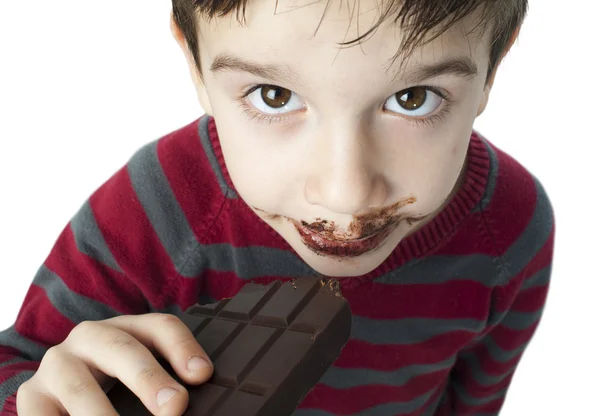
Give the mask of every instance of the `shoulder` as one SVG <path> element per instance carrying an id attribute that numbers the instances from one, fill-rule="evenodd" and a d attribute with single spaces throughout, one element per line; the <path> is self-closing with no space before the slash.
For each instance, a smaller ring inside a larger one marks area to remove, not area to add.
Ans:
<path id="1" fill-rule="evenodd" d="M 502 264 L 503 271 L 500 277 L 499 285 L 505 283 L 512 278 L 523 273 L 537 258 L 544 255 L 546 263 L 551 261 L 555 228 L 554 210 L 549 195 L 539 178 L 514 158 L 477 132 L 490 155 L 490 167 L 488 181 L 485 192 L 478 207 L 487 232 L 493 242 L 495 250 Z"/>
<path id="2" fill-rule="evenodd" d="M 188 124 L 144 145 L 129 160 L 126 167 L 129 179 L 137 197 L 148 208 L 146 211 L 153 223 L 179 224 L 197 235 L 202 235 L 204 228 L 209 226 L 218 214 L 226 197 L 215 170 L 214 155 L 208 136 L 208 125 L 209 117 L 205 115 Z"/>

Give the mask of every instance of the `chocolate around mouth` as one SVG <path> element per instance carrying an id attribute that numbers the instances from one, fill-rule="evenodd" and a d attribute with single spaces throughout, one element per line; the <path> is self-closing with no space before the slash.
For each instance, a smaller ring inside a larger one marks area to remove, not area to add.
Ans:
<path id="1" fill-rule="evenodd" d="M 325 237 L 320 234 L 310 230 L 306 227 L 296 221 L 291 220 L 299 234 L 304 245 L 316 254 L 321 255 L 335 257 L 356 257 L 378 248 L 395 227 L 390 226 L 368 237 L 357 239 L 330 239 Z"/>
<path id="2" fill-rule="evenodd" d="M 337 228 L 334 222 L 331 222 L 317 218 L 317 221 L 310 223 L 303 221 L 301 223 L 304 227 L 318 234 L 323 238 L 334 241 L 354 241 L 367 238 L 397 224 L 402 221 L 406 221 L 410 225 L 427 217 L 423 216 L 416 217 L 410 216 L 406 213 L 398 213 L 399 210 L 405 206 L 416 202 L 416 197 L 409 197 L 387 207 L 381 208 L 366 214 L 355 215 L 349 226 L 349 232 L 340 232 Z"/>
<path id="3" fill-rule="evenodd" d="M 418 216 L 411 216 L 406 213 L 397 213 L 403 207 L 416 202 L 416 197 L 408 197 L 387 207 L 380 208 L 366 214 L 355 215 L 349 226 L 349 232 L 340 231 L 334 222 L 318 218 L 315 222 L 297 221 L 288 217 L 283 217 L 294 225 L 300 235 L 302 242 L 311 250 L 317 254 L 338 257 L 355 257 L 378 248 L 400 222 L 405 221 L 410 225 L 428 217 L 428 215 Z M 254 208 L 266 214 L 272 221 L 282 216 L 269 214 L 262 210 Z"/>

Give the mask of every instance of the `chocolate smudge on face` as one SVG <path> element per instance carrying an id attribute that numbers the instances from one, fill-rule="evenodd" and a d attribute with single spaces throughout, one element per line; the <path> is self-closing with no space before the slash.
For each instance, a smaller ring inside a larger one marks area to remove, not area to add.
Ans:
<path id="1" fill-rule="evenodd" d="M 406 213 L 397 213 L 400 209 L 417 201 L 416 197 L 411 196 L 386 207 L 379 208 L 368 213 L 353 216 L 353 219 L 349 226 L 349 231 L 345 233 L 341 233 L 337 229 L 334 222 L 330 222 L 317 218 L 317 221 L 310 223 L 302 221 L 302 225 L 312 231 L 321 235 L 326 239 L 333 240 L 362 239 L 368 237 L 388 228 L 394 227 L 402 221 L 406 221 L 411 226 L 416 222 L 420 221 L 428 217 L 428 215 L 418 216 L 412 216 Z"/>
<path id="2" fill-rule="evenodd" d="M 329 240 L 338 241 L 363 239 L 378 233 L 382 231 L 396 227 L 401 222 L 405 220 L 410 227 L 415 223 L 427 218 L 430 215 L 412 216 L 407 213 L 398 213 L 403 207 L 413 204 L 417 201 L 416 197 L 412 196 L 401 200 L 389 206 L 376 209 L 368 213 L 355 215 L 349 226 L 349 231 L 340 231 L 334 222 L 319 218 L 315 221 L 311 223 L 301 220 L 301 225 Z M 283 217 L 277 214 L 272 214 L 253 206 L 252 208 L 262 213 L 265 219 L 270 220 L 276 220 Z"/>
<path id="3" fill-rule="evenodd" d="M 281 218 L 281 215 L 276 214 L 272 214 L 265 211 L 256 207 L 252 206 L 253 209 L 260 212 L 264 214 L 265 218 L 269 220 L 276 220 Z"/>

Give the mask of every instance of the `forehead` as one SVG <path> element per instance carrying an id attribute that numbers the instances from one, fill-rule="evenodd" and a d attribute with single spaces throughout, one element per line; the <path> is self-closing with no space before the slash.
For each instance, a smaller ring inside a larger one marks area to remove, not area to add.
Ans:
<path id="1" fill-rule="evenodd" d="M 235 12 L 227 16 L 208 20 L 202 19 L 199 26 L 199 39 L 204 69 L 214 57 L 224 53 L 255 61 L 274 63 L 283 63 L 309 71 L 317 63 L 322 71 L 325 65 L 340 74 L 340 70 L 347 70 L 350 65 L 354 72 L 388 69 L 403 42 L 406 33 L 398 23 L 393 22 L 393 16 L 382 23 L 375 32 L 357 44 L 340 47 L 340 43 L 349 42 L 369 31 L 382 15 L 381 0 L 350 1 L 346 0 L 250 0 L 244 14 L 245 18 L 241 24 Z M 415 53 L 408 59 L 408 63 L 432 62 L 455 56 L 471 56 L 476 62 L 487 58 L 484 38 L 475 32 L 467 35 L 477 16 L 471 16 L 449 29 L 433 41 L 416 49 Z"/>

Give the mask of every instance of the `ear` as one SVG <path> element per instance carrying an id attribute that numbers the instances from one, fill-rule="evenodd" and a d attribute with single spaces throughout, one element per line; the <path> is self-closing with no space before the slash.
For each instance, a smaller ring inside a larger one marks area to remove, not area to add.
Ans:
<path id="1" fill-rule="evenodd" d="M 171 11 L 170 18 L 170 25 L 171 33 L 184 54 L 193 83 L 196 89 L 199 102 L 202 108 L 208 115 L 212 115 L 212 110 L 205 85 L 195 63 L 194 59 L 184 35 L 174 18 L 173 11 Z"/>
<path id="2" fill-rule="evenodd" d="M 487 83 L 484 88 L 484 92 L 478 109 L 477 116 L 481 115 L 485 109 L 487 105 L 489 98 L 490 92 L 494 83 L 494 82 L 498 67 L 512 47 L 519 34 L 521 26 L 519 26 L 514 32 L 506 46 L 504 50 L 494 68 Z"/>

